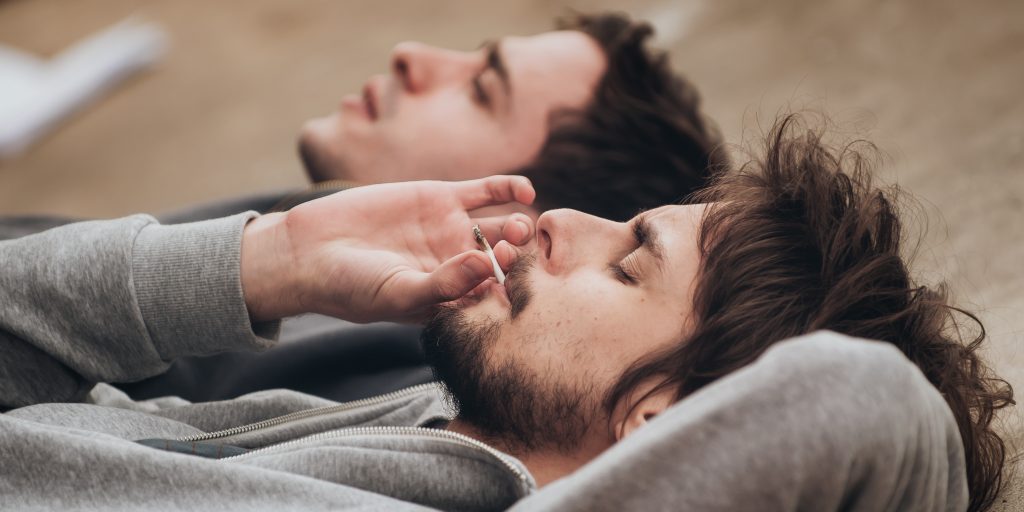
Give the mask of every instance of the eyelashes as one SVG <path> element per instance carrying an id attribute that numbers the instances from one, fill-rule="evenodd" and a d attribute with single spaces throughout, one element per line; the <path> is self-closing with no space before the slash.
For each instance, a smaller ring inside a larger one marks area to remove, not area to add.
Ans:
<path id="1" fill-rule="evenodd" d="M 478 75 L 473 78 L 471 86 L 473 91 L 473 95 L 476 102 L 486 107 L 490 107 L 491 103 L 491 99 L 487 92 L 481 83 L 481 75 Z"/>
<path id="2" fill-rule="evenodd" d="M 638 278 L 630 260 L 631 255 L 618 262 L 610 265 L 610 271 L 621 281 L 626 284 L 637 284 Z"/>

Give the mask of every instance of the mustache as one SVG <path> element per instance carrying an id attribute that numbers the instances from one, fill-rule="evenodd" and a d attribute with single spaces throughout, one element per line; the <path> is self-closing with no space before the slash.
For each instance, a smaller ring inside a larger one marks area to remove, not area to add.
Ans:
<path id="1" fill-rule="evenodd" d="M 533 297 L 533 291 L 529 283 L 528 277 L 530 272 L 536 264 L 536 254 L 524 254 L 517 259 L 510 267 L 506 275 L 505 286 L 510 304 L 510 315 L 513 320 L 524 310 L 531 301 Z"/>

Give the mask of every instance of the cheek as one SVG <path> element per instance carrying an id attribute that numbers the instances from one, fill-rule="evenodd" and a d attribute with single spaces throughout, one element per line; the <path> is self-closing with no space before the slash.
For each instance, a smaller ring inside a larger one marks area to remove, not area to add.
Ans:
<path id="1" fill-rule="evenodd" d="M 535 108 L 531 110 L 521 109 L 513 114 L 505 125 L 505 136 L 510 145 L 515 146 L 521 153 L 530 154 L 530 161 L 537 155 L 544 144 L 550 131 L 549 122 L 549 112 L 544 109 Z"/>
<path id="2" fill-rule="evenodd" d="M 342 119 L 340 114 L 335 114 L 328 116 L 309 120 L 303 125 L 300 135 L 300 140 L 303 145 L 310 146 L 318 152 L 330 151 L 344 141 L 344 129 L 342 125 Z"/>
<path id="3" fill-rule="evenodd" d="M 600 389 L 614 379 L 633 361 L 660 345 L 669 335 L 661 320 L 665 314 L 637 289 L 620 285 L 611 279 L 606 282 L 566 283 L 562 286 L 534 287 L 535 297 L 520 317 L 502 329 L 503 341 L 509 344 L 502 349 L 517 351 L 519 356 L 530 361 L 533 368 L 539 371 L 568 371 L 574 378 L 592 380 Z"/>
<path id="4" fill-rule="evenodd" d="M 482 110 L 467 99 L 452 98 L 406 104 L 396 117 L 388 120 L 387 133 L 381 133 L 388 138 L 388 150 L 403 156 L 402 160 L 408 165 L 431 170 L 432 175 L 427 177 L 453 180 L 478 178 L 505 172 L 523 166 L 533 159 L 543 142 L 544 134 L 537 135 L 493 116 Z"/>

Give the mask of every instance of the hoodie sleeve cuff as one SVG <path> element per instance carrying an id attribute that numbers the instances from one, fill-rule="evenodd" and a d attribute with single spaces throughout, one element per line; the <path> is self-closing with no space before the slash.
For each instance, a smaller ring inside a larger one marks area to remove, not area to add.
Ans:
<path id="1" fill-rule="evenodd" d="M 254 211 L 225 218 L 177 225 L 150 224 L 140 231 L 134 245 L 132 257 L 132 278 L 140 310 L 151 340 L 162 358 L 168 361 L 182 356 L 203 355 L 226 351 L 261 350 L 272 346 L 279 334 L 280 321 L 252 323 L 246 307 L 240 277 L 240 264 L 242 231 L 248 221 L 258 216 Z"/>

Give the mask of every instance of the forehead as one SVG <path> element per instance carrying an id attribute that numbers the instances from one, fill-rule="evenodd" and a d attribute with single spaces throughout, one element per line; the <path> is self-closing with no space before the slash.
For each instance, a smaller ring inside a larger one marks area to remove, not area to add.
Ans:
<path id="1" fill-rule="evenodd" d="M 674 244 L 695 242 L 701 226 L 702 217 L 708 205 L 703 203 L 694 205 L 669 205 L 656 208 L 637 215 L 634 220 L 639 217 L 645 217 L 647 221 L 659 234 L 662 240 L 666 245 L 670 243 Z"/>
<path id="2" fill-rule="evenodd" d="M 581 32 L 572 30 L 551 32 L 525 37 L 506 37 L 501 40 L 501 51 L 509 73 L 516 103 L 536 103 L 540 107 L 562 106 L 576 108 L 584 106 L 591 96 L 606 67 L 606 59 L 600 47 L 592 38 Z"/>
<path id="3" fill-rule="evenodd" d="M 644 217 L 649 225 L 653 235 L 662 247 L 664 255 L 663 269 L 664 275 L 663 283 L 676 283 L 692 281 L 699 269 L 700 257 L 697 241 L 700 232 L 703 215 L 708 205 L 700 204 L 697 205 L 675 205 L 659 207 L 639 215 Z"/>
<path id="4" fill-rule="evenodd" d="M 660 272 L 651 272 L 655 282 L 649 284 L 648 297 L 652 299 L 651 308 L 660 303 L 662 316 L 683 333 L 687 332 L 693 325 L 692 308 L 694 288 L 700 269 L 701 261 L 697 241 L 701 226 L 701 222 L 707 205 L 679 205 L 665 206 L 643 213 L 652 233 L 662 247 L 663 255 Z M 653 265 L 653 257 L 647 256 L 647 265 Z"/>

